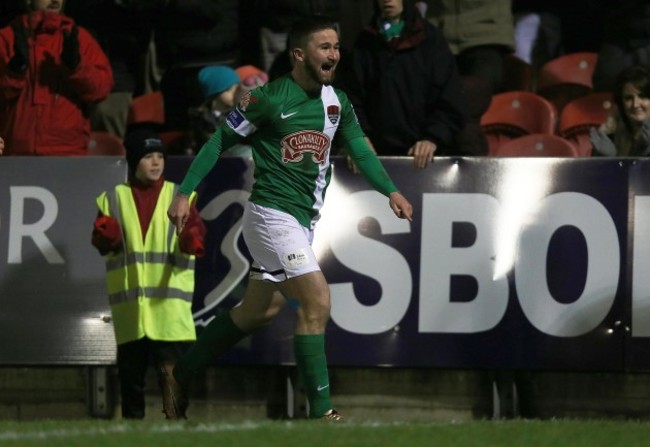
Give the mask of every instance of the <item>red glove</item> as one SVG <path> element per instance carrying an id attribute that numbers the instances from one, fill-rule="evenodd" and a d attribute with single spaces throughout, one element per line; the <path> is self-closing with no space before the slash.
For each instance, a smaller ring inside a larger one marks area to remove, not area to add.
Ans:
<path id="1" fill-rule="evenodd" d="M 99 250 L 102 255 L 112 251 L 118 251 L 122 246 L 122 232 L 119 222 L 113 217 L 101 215 L 95 220 L 92 238 L 92 244 Z"/>
<path id="2" fill-rule="evenodd" d="M 199 228 L 195 227 L 186 227 L 179 236 L 179 242 L 181 251 L 185 253 L 199 257 L 203 257 L 205 254 L 205 250 L 203 238 L 203 235 Z"/>

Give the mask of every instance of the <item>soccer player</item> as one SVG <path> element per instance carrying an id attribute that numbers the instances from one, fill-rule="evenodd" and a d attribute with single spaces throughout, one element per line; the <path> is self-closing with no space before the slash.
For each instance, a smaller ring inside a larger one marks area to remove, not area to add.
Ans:
<path id="1" fill-rule="evenodd" d="M 281 309 L 284 297 L 299 302 L 294 339 L 295 361 L 305 384 L 311 417 L 337 421 L 342 418 L 331 403 L 324 333 L 330 314 L 330 291 L 311 246 L 314 231 L 331 173 L 330 150 L 335 136 L 343 140 L 362 174 L 375 189 L 388 197 L 389 206 L 398 217 L 412 220 L 412 205 L 397 189 L 376 156 L 368 146 L 347 96 L 331 86 L 340 57 L 338 34 L 333 23 L 322 16 L 306 18 L 295 24 L 289 35 L 289 48 L 293 70 L 283 77 L 249 92 L 202 148 L 191 165 L 167 214 L 181 231 L 189 214 L 188 197 L 214 165 L 222 151 L 248 137 L 253 149 L 255 183 L 243 217 L 243 236 L 253 258 L 247 290 L 241 303 L 213 320 L 202 333 L 196 343 L 176 365 L 173 374 L 181 389 L 185 389 L 194 373 L 213 362 L 216 357 L 253 331 L 269 322 Z M 186 400 L 178 395 L 178 414 L 184 414 Z"/>

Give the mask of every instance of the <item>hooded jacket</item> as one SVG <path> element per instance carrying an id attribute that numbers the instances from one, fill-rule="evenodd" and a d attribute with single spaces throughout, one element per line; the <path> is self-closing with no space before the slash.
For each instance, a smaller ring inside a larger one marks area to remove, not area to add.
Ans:
<path id="1" fill-rule="evenodd" d="M 64 32 L 70 32 L 75 25 L 72 19 L 62 14 L 36 11 L 17 17 L 28 31 L 29 67 L 23 76 L 9 70 L 8 63 L 14 55 L 14 30 L 11 25 L 0 30 L 0 133 L 6 140 L 5 155 L 86 155 L 90 133 L 90 126 L 85 108 L 90 104 L 105 99 L 113 86 L 113 78 L 109 62 L 99 45 L 85 29 L 78 27 L 80 62 L 73 72 L 63 64 L 60 57 L 62 49 Z"/>
<path id="2" fill-rule="evenodd" d="M 421 17 L 411 2 L 404 2 L 403 19 L 405 23 L 400 36 L 388 42 L 380 31 L 382 24 L 380 12 L 377 8 L 370 25 L 362 31 L 353 49 L 352 63 L 353 81 L 348 89 L 362 127 L 371 140 L 378 154 L 391 156 L 406 155 L 409 148 L 416 142 L 422 140 L 432 140 L 439 148 L 438 155 L 444 155 L 450 153 L 454 135 L 467 123 L 468 116 L 460 78 L 454 57 L 440 31 Z"/>

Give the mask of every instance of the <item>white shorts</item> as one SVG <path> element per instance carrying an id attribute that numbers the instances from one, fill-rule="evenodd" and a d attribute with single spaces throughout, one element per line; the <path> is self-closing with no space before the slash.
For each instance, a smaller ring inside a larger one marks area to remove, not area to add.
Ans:
<path id="1" fill-rule="evenodd" d="M 250 279 L 279 282 L 311 272 L 321 271 L 311 246 L 313 239 L 313 231 L 299 224 L 297 220 L 289 214 L 275 209 L 258 205 L 248 202 L 243 215 L 243 237 L 253 258 L 249 275 Z"/>

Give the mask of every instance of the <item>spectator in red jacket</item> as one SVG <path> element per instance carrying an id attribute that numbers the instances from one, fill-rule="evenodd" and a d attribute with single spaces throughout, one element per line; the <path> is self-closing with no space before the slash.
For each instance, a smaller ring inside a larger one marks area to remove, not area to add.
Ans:
<path id="1" fill-rule="evenodd" d="M 5 135 L 7 146 L 6 155 L 85 155 L 90 137 L 90 127 L 86 109 L 91 104 L 106 98 L 113 84 L 113 77 L 108 59 L 90 33 L 77 25 L 62 12 L 64 0 L 28 0 L 29 12 L 15 18 L 10 25 L 0 30 L 0 134 Z"/>

